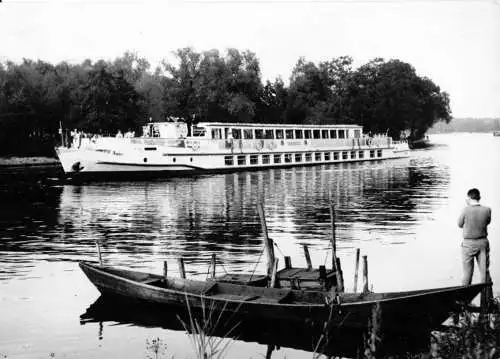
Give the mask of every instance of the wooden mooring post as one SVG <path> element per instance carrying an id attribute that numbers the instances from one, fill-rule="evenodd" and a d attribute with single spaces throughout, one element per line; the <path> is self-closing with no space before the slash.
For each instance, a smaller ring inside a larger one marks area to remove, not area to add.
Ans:
<path id="1" fill-rule="evenodd" d="M 337 257 L 336 261 L 337 263 L 337 269 L 339 274 L 336 277 L 338 281 L 337 286 L 337 291 L 342 292 L 344 292 L 344 284 L 343 275 L 340 258 Z"/>
<path id="2" fill-rule="evenodd" d="M 335 205 L 331 202 L 330 209 L 331 228 L 332 234 L 331 242 L 332 244 L 332 251 L 333 255 L 332 260 L 332 268 L 336 268 L 336 233 L 335 212 Z"/>
<path id="3" fill-rule="evenodd" d="M 354 283 L 353 292 L 356 293 L 357 291 L 358 274 L 359 268 L 360 254 L 360 250 L 358 247 L 356 250 L 355 268 L 354 279 Z"/>
<path id="4" fill-rule="evenodd" d="M 273 344 L 267 344 L 267 349 L 265 359 L 272 359 L 272 354 L 273 352 L 276 348 L 277 347 Z"/>
<path id="5" fill-rule="evenodd" d="M 489 272 L 486 268 L 486 263 L 482 263 L 484 265 L 480 266 L 481 276 L 484 280 L 485 285 L 486 284 L 485 288 L 481 290 L 480 297 L 480 311 L 481 315 L 487 314 L 490 310 L 490 307 L 493 300 L 493 296 L 491 282 L 492 284 L 491 278 Z"/>
<path id="6" fill-rule="evenodd" d="M 210 271 L 210 276 L 213 280 L 215 278 L 216 274 L 216 254 L 212 254 L 211 258 Z"/>
<path id="7" fill-rule="evenodd" d="M 320 281 L 325 281 L 326 279 L 326 267 L 324 265 L 320 265 L 319 268 L 319 277 Z"/>
<path id="8" fill-rule="evenodd" d="M 278 283 L 279 284 L 277 279 L 278 265 L 279 259 L 277 258 L 275 258 L 273 265 L 272 271 L 271 273 L 270 288 L 274 288 L 278 287 Z"/>
<path id="9" fill-rule="evenodd" d="M 181 278 L 185 279 L 186 277 L 184 262 L 183 258 L 181 257 L 179 258 L 178 259 L 178 264 L 180 276 Z"/>
<path id="10" fill-rule="evenodd" d="M 285 268 L 289 269 L 292 268 L 291 259 L 291 257 L 289 256 L 285 256 L 284 258 L 284 262 Z"/>
<path id="11" fill-rule="evenodd" d="M 365 255 L 363 255 L 363 293 L 367 293 L 369 292 L 368 275 L 368 265 L 367 256 Z"/>
<path id="12" fill-rule="evenodd" d="M 337 282 L 337 292 L 344 292 L 344 283 L 343 274 L 340 267 L 340 261 L 337 257 L 336 250 L 336 235 L 335 212 L 335 205 L 331 202 L 330 209 L 331 226 L 332 236 L 331 240 L 332 244 L 332 268 L 335 270 Z"/>
<path id="13" fill-rule="evenodd" d="M 307 245 L 303 245 L 303 248 L 308 270 L 312 270 L 312 262 L 310 256 L 309 250 Z"/>
<path id="14" fill-rule="evenodd" d="M 103 266 L 103 264 L 101 252 L 100 244 L 99 240 L 96 240 L 95 243 L 96 243 L 96 247 L 98 256 L 98 261 L 100 266 Z"/>
<path id="15" fill-rule="evenodd" d="M 261 226 L 264 238 L 264 243 L 267 255 L 267 275 L 271 276 L 275 260 L 275 256 L 273 243 L 272 239 L 269 238 L 268 233 L 264 210 L 262 203 L 259 203 L 257 207 L 261 223 Z"/>
<path id="16" fill-rule="evenodd" d="M 168 266 L 167 261 L 163 261 L 163 277 L 166 283 L 168 276 Z"/>

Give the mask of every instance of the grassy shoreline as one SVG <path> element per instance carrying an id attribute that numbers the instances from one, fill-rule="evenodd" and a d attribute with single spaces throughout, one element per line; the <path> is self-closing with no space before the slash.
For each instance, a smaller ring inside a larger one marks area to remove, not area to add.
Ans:
<path id="1" fill-rule="evenodd" d="M 25 166 L 41 166 L 56 165 L 59 163 L 58 159 L 54 157 L 38 156 L 28 156 L 24 157 L 18 156 L 7 156 L 3 157 L 0 157 L 0 166 L 12 167 Z"/>

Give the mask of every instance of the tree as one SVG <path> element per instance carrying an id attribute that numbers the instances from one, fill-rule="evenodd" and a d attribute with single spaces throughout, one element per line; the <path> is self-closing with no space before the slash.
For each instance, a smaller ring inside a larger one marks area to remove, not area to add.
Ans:
<path id="1" fill-rule="evenodd" d="M 262 86 L 260 75 L 260 66 L 255 54 L 249 51 L 241 52 L 236 49 L 228 49 L 226 56 L 222 57 L 218 50 L 212 50 L 199 53 L 190 48 L 178 49 L 175 54 L 178 61 L 178 67 L 165 61 L 163 65 L 166 75 L 163 81 L 164 93 L 165 112 L 183 118 L 189 122 L 194 118 L 198 121 L 243 122 L 251 121 L 255 116 Z"/>
<path id="2" fill-rule="evenodd" d="M 451 119 L 448 95 L 440 90 L 431 80 L 419 77 L 411 65 L 397 60 L 386 61 L 382 59 L 375 59 L 362 66 L 348 77 L 344 101 L 346 115 L 351 118 L 356 119 L 369 131 L 375 133 L 386 133 L 398 139 L 404 131 L 409 131 L 412 137 L 419 138 L 436 122 L 442 120 L 447 121 Z"/>
<path id="3" fill-rule="evenodd" d="M 294 123 L 320 123 L 328 111 L 328 101 L 332 95 L 328 85 L 328 79 L 325 75 L 314 63 L 306 61 L 305 58 L 300 58 L 292 71 L 289 89 L 289 106 L 287 110 L 287 121 Z"/>
<path id="4" fill-rule="evenodd" d="M 135 88 L 140 97 L 140 105 L 141 119 L 148 119 L 150 118 L 154 121 L 163 121 L 165 118 L 164 94 L 165 90 L 163 86 L 162 77 L 158 68 L 153 74 L 147 73 L 143 74 L 141 78 L 135 83 Z"/>
<path id="5" fill-rule="evenodd" d="M 178 49 L 174 54 L 180 63 L 177 67 L 163 60 L 163 68 L 167 75 L 161 81 L 164 91 L 163 96 L 164 114 L 184 118 L 190 125 L 193 118 L 202 118 L 202 111 L 196 86 L 198 81 L 201 62 L 201 55 L 190 48 Z"/>
<path id="6" fill-rule="evenodd" d="M 82 89 L 84 94 L 82 104 L 82 110 L 84 117 L 84 122 L 78 126 L 94 133 L 102 131 L 107 132 L 114 132 L 118 129 L 122 130 L 137 129 L 141 121 L 138 116 L 140 113 L 139 95 L 134 88 L 125 78 L 125 73 L 119 70 L 114 73 L 110 72 L 106 63 L 102 62 L 98 62 L 90 72 L 89 70 L 87 82 Z"/>
<path id="7" fill-rule="evenodd" d="M 254 53 L 247 51 L 240 53 L 236 48 L 229 49 L 225 60 L 226 68 L 226 81 L 227 97 L 224 104 L 225 109 L 231 117 L 235 118 L 239 122 L 250 122 L 255 117 L 256 111 L 256 103 L 259 99 L 262 86 L 261 82 L 259 62 Z"/>
<path id="8" fill-rule="evenodd" d="M 290 101 L 290 105 L 287 116 L 290 122 L 303 123 L 303 122 L 316 124 L 337 123 L 344 117 L 344 94 L 347 79 L 351 71 L 352 62 L 352 58 L 345 56 L 322 62 L 317 65 L 311 62 L 307 62 L 303 57 L 299 59 L 292 72 L 289 91 Z"/>
<path id="9" fill-rule="evenodd" d="M 257 102 L 257 114 L 256 116 L 260 122 L 267 123 L 285 123 L 286 119 L 285 116 L 288 104 L 288 90 L 285 86 L 283 80 L 280 78 L 276 78 L 274 82 L 266 81 L 266 84 L 262 87 L 259 100 Z"/>

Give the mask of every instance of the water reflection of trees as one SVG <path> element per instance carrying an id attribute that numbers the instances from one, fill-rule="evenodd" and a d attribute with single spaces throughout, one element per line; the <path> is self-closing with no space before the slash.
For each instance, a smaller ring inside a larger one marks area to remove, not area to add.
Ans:
<path id="1" fill-rule="evenodd" d="M 318 238 L 327 238 L 329 231 L 329 205 L 331 197 L 336 206 L 337 227 L 340 240 L 357 240 L 360 235 L 368 235 L 358 229 L 402 231 L 416 224 L 422 214 L 432 212 L 442 198 L 449 181 L 447 169 L 438 167 L 430 161 L 416 159 L 409 161 L 359 163 L 305 167 L 178 178 L 148 182 L 96 183 L 82 186 L 74 185 L 57 186 L 40 180 L 13 181 L 0 185 L 0 229 L 3 239 L 0 243 L 1 250 L 35 252 L 55 255 L 50 259 L 71 258 L 93 255 L 95 238 L 104 240 L 105 251 L 114 255 L 129 254 L 134 260 L 139 255 L 162 257 L 183 255 L 190 261 L 206 261 L 212 253 L 231 257 L 231 262 L 245 265 L 261 251 L 261 230 L 256 208 L 257 202 L 264 202 L 269 228 L 273 236 L 311 242 Z"/>
<path id="2" fill-rule="evenodd" d="M 0 280 L 17 276 L 22 276 L 30 272 L 33 266 L 31 257 L 25 254 L 33 251 L 39 255 L 52 251 L 54 247 L 53 239 L 57 236 L 58 228 L 58 213 L 61 197 L 62 187 L 49 185 L 44 180 L 43 174 L 39 177 L 35 174 L 14 172 L 3 169 L 1 174 L 0 191 L 0 251 L 2 255 L 0 262 Z"/>
<path id="3" fill-rule="evenodd" d="M 448 181 L 445 172 L 430 166 L 409 165 L 409 161 L 381 162 L 303 167 L 180 178 L 151 182 L 127 182 L 65 187 L 61 196 L 60 223 L 66 235 L 73 236 L 76 241 L 103 238 L 108 251 L 117 253 L 144 254 L 160 256 L 181 255 L 194 262 L 208 259 L 211 253 L 231 256 L 231 261 L 243 263 L 261 251 L 261 230 L 256 208 L 257 202 L 264 202 L 269 227 L 273 234 L 304 240 L 320 236 L 326 239 L 329 231 L 329 205 L 331 197 L 336 206 L 337 224 L 341 239 L 356 241 L 360 227 L 385 230 L 403 230 L 417 221 L 419 212 L 430 208 L 421 208 L 420 198 L 435 198 L 437 193 Z"/>
<path id="4" fill-rule="evenodd" d="M 8 182 L 0 185 L 0 235 L 2 239 L 0 242 L 0 250 L 6 250 L 13 251 L 20 250 L 20 246 L 31 238 L 41 237 L 54 230 L 58 223 L 58 211 L 60 204 L 62 189 L 61 187 L 47 185 L 43 183 L 35 182 Z"/>

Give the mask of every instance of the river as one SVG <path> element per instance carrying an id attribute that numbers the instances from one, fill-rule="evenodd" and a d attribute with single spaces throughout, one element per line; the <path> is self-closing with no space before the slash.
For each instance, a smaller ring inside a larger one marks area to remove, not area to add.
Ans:
<path id="1" fill-rule="evenodd" d="M 313 265 L 325 264 L 329 247 L 330 229 L 329 205 L 332 200 L 336 208 L 336 233 L 347 289 L 353 288 L 354 257 L 356 248 L 368 256 L 370 285 L 374 291 L 395 291 L 457 285 L 461 280 L 460 244 L 461 232 L 455 223 L 469 188 L 476 187 L 482 191 L 482 203 L 493 208 L 493 219 L 489 229 L 492 256 L 491 269 L 495 293 L 500 292 L 499 256 L 500 220 L 496 213 L 500 210 L 500 138 L 487 134 L 448 134 L 432 136 L 432 148 L 412 151 L 410 158 L 376 162 L 315 166 L 174 178 L 153 181 L 92 183 L 81 185 L 63 184 L 49 179 L 55 175 L 50 169 L 35 179 L 31 176 L 24 177 L 19 170 L 1 170 L 0 178 L 0 357 L 15 358 L 145 358 L 151 355 L 151 340 L 159 338 L 168 357 L 183 358 L 193 357 L 189 336 L 183 330 L 171 330 L 132 321 L 107 320 L 83 322 L 79 318 L 100 295 L 78 268 L 78 260 L 96 260 L 95 239 L 101 239 L 104 262 L 122 267 L 161 273 L 163 261 L 168 261 L 172 274 L 176 274 L 176 257 L 185 257 L 187 277 L 206 279 L 211 254 L 215 252 L 219 261 L 218 272 L 263 272 L 262 237 L 256 205 L 263 202 L 270 235 L 278 244 L 277 256 L 290 255 L 294 265 L 306 265 L 300 244 L 309 244 Z M 229 347 L 227 357 L 264 357 L 266 345 L 236 340 Z M 282 347 L 272 358 L 311 358 L 310 352 Z"/>

